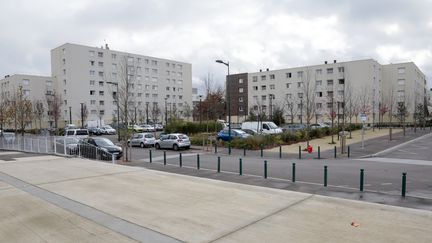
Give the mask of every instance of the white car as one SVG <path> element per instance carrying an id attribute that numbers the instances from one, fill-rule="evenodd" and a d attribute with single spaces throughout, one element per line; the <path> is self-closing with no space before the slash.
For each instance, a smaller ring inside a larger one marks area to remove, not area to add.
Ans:
<path id="1" fill-rule="evenodd" d="M 145 132 L 155 132 L 156 130 L 154 126 L 146 124 L 142 125 L 141 126 Z"/>
<path id="2" fill-rule="evenodd" d="M 101 129 L 103 133 L 103 134 L 107 134 L 111 135 L 116 134 L 116 130 L 110 126 L 109 125 L 105 125 L 101 127 Z"/>
<path id="3" fill-rule="evenodd" d="M 131 139 L 128 140 L 128 145 L 135 146 L 140 146 L 141 148 L 148 147 L 153 147 L 155 144 L 156 140 L 153 134 L 151 133 L 136 133 L 138 134 L 134 134 Z"/>
<path id="4" fill-rule="evenodd" d="M 189 149 L 191 144 L 188 136 L 184 134 L 177 133 L 173 134 L 162 135 L 160 139 L 156 140 L 155 147 L 157 149 L 166 148 L 170 149 L 177 150 L 181 148 Z"/>

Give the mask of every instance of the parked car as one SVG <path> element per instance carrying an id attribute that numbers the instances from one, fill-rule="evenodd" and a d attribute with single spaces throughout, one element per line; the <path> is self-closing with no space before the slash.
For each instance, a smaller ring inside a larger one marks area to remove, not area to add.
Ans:
<path id="1" fill-rule="evenodd" d="M 88 127 L 87 129 L 90 135 L 102 135 L 103 133 L 102 129 L 98 127 Z"/>
<path id="2" fill-rule="evenodd" d="M 71 155 L 76 155 L 79 153 L 78 150 L 78 143 L 81 140 L 75 137 L 63 137 L 61 138 L 56 138 L 55 142 L 56 146 L 56 151 L 59 153 L 64 153 L 65 148 L 66 150 L 66 154 Z"/>
<path id="3" fill-rule="evenodd" d="M 155 124 L 154 125 L 154 126 L 157 132 L 158 131 L 163 131 L 164 127 L 162 124 L 157 123 Z"/>
<path id="4" fill-rule="evenodd" d="M 323 128 L 328 126 L 318 123 L 313 123 L 315 124 L 310 124 L 310 128 L 312 129 Z"/>
<path id="5" fill-rule="evenodd" d="M 138 134 L 134 134 L 131 139 L 128 140 L 128 146 L 129 144 L 132 146 L 140 146 L 141 148 L 148 147 L 153 147 L 155 144 L 156 140 L 153 134 L 151 133 L 136 133 Z"/>
<path id="6" fill-rule="evenodd" d="M 139 126 L 142 127 L 144 132 L 155 132 L 156 130 L 154 126 L 152 125 L 146 124 L 141 125 Z"/>
<path id="7" fill-rule="evenodd" d="M 101 127 L 101 130 L 103 134 L 112 135 L 116 134 L 116 130 L 110 126 L 109 125 L 105 125 Z"/>
<path id="8" fill-rule="evenodd" d="M 15 139 L 15 133 L 11 132 L 1 132 L 0 134 L 0 138 L 4 139 L 6 141 L 4 142 L 10 143 L 14 143 Z"/>
<path id="9" fill-rule="evenodd" d="M 283 131 L 286 132 L 295 132 L 303 130 L 306 128 L 306 125 L 302 124 L 287 124 L 289 125 L 284 125 L 282 128 Z"/>
<path id="10" fill-rule="evenodd" d="M 144 132 L 144 130 L 141 126 L 135 125 L 130 125 L 129 124 L 128 129 L 134 131 L 132 132 L 140 133 Z"/>
<path id="11" fill-rule="evenodd" d="M 250 129 L 255 130 L 259 133 L 270 134 L 277 134 L 282 133 L 282 129 L 278 127 L 275 123 L 268 121 L 264 121 L 260 122 L 243 122 L 241 126 L 241 129 Z"/>
<path id="12" fill-rule="evenodd" d="M 71 136 L 79 138 L 87 138 L 89 135 L 89 131 L 86 129 L 69 129 L 71 130 L 66 130 L 65 135 L 66 136 L 68 137 Z"/>
<path id="13" fill-rule="evenodd" d="M 239 129 L 231 129 L 231 138 L 229 135 L 229 130 L 225 129 L 220 131 L 217 136 L 217 140 L 229 141 L 235 138 L 246 138 L 250 136 L 252 136 L 251 135 Z"/>
<path id="14" fill-rule="evenodd" d="M 247 133 L 248 134 L 253 136 L 258 134 L 259 133 L 255 130 L 251 129 L 240 129 L 243 131 Z"/>
<path id="15" fill-rule="evenodd" d="M 172 133 L 174 134 L 169 134 L 161 136 L 160 139 L 156 140 L 155 147 L 157 149 L 166 148 L 170 149 L 171 147 L 173 150 L 177 150 L 181 148 L 189 149 L 191 144 L 188 136 L 184 134 L 178 133 Z"/>
<path id="16" fill-rule="evenodd" d="M 121 147 L 114 145 L 112 141 L 106 138 L 100 137 L 96 137 L 90 138 L 91 137 L 80 140 L 79 145 L 81 152 L 81 154 L 83 157 L 95 159 L 98 158 L 108 160 L 112 159 L 110 154 L 114 155 L 116 159 L 120 159 L 122 157 L 123 151 Z M 101 150 L 97 150 L 98 147 Z"/>
<path id="17" fill-rule="evenodd" d="M 67 124 L 65 127 L 65 131 L 68 130 L 74 129 L 78 129 L 78 127 L 76 125 L 72 124 Z"/>

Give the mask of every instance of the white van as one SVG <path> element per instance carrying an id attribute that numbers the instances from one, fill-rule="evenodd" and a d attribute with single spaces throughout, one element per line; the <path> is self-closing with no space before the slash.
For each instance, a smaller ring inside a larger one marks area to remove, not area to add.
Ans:
<path id="1" fill-rule="evenodd" d="M 257 133 L 272 134 L 278 134 L 283 132 L 281 128 L 278 127 L 275 123 L 268 121 L 264 121 L 260 122 L 243 122 L 241 128 L 242 129 L 249 129 L 259 132 Z"/>
<path id="2" fill-rule="evenodd" d="M 66 130 L 65 135 L 67 137 L 76 137 L 80 139 L 89 137 L 89 133 L 87 129 L 68 129 L 70 130 Z"/>

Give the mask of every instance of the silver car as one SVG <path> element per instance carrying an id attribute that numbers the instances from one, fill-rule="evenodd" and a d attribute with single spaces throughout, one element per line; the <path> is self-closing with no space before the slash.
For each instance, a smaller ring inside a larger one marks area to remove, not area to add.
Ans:
<path id="1" fill-rule="evenodd" d="M 132 146 L 140 146 L 141 148 L 148 147 L 153 147 L 155 144 L 156 140 L 153 134 L 149 133 L 136 133 L 138 134 L 134 134 L 130 140 L 128 140 L 128 144 L 129 144 Z"/>
<path id="2" fill-rule="evenodd" d="M 188 136 L 184 134 L 176 133 L 174 134 L 169 134 L 161 136 L 161 138 L 156 141 L 155 146 L 156 149 L 167 148 L 172 148 L 173 150 L 177 150 L 181 148 L 189 149 L 191 144 Z"/>

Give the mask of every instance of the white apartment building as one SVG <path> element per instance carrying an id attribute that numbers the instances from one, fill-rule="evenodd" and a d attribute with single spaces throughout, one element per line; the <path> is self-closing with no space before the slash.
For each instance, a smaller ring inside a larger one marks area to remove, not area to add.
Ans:
<path id="1" fill-rule="evenodd" d="M 192 91 L 191 64 L 170 60 L 111 50 L 106 46 L 101 48 L 67 43 L 51 50 L 51 56 L 52 76 L 57 80 L 55 88 L 61 93 L 63 101 L 63 108 L 64 118 L 68 120 L 70 107 L 73 123 L 79 125 L 81 121 L 81 102 L 86 105 L 88 112 L 87 121 L 95 121 L 105 123 L 110 123 L 117 120 L 117 105 L 115 99 L 118 84 L 124 80 L 125 67 L 129 68 L 130 91 L 128 95 L 131 102 L 129 106 L 129 117 L 143 123 L 148 119 L 160 122 L 164 120 L 165 112 L 169 118 L 175 112 L 180 118 L 185 104 L 192 106 Z M 157 118 L 155 113 L 155 109 L 159 110 Z"/>
<path id="2" fill-rule="evenodd" d="M 406 97 L 408 110 L 411 115 L 405 121 L 411 121 L 414 110 L 414 103 L 424 100 L 426 93 L 426 81 L 425 76 L 413 62 L 406 63 L 383 65 L 372 59 L 343 62 L 325 62 L 325 64 L 277 70 L 269 70 L 243 74 L 234 74 L 229 76 L 231 97 L 236 97 L 231 102 L 232 120 L 244 121 L 250 111 L 269 115 L 275 107 L 283 108 L 286 122 L 300 122 L 305 123 L 309 117 L 311 123 L 330 121 L 332 116 L 337 121 L 345 112 L 345 117 L 351 116 L 353 122 L 360 122 L 359 115 L 363 113 L 367 116 L 366 123 L 378 123 L 381 119 L 385 123 L 388 119 L 388 115 L 380 116 L 380 109 L 386 102 L 389 90 L 392 85 L 398 94 L 399 100 L 394 99 L 394 103 L 400 102 L 400 97 Z M 248 112 L 244 111 L 247 106 Z"/>

